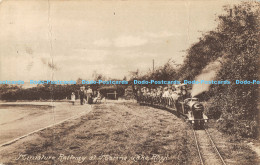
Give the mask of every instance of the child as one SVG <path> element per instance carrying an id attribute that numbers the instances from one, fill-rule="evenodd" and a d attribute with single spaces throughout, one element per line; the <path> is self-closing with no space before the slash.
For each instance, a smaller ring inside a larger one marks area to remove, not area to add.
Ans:
<path id="1" fill-rule="evenodd" d="M 73 91 L 71 95 L 71 100 L 73 106 L 75 103 L 75 93 Z"/>

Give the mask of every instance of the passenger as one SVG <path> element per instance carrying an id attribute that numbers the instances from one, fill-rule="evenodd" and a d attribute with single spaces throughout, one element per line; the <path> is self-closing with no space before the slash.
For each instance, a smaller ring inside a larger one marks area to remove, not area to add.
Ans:
<path id="1" fill-rule="evenodd" d="M 169 99 L 169 94 L 168 87 L 165 87 L 163 92 L 162 97 L 163 98 L 162 101 L 164 105 L 164 106 L 168 106 L 169 105 L 169 101 L 168 97 Z"/>
<path id="2" fill-rule="evenodd" d="M 175 85 L 176 86 L 174 83 L 172 86 L 172 90 L 173 92 L 176 91 Z"/>
<path id="3" fill-rule="evenodd" d="M 142 87 L 140 92 L 141 92 L 142 95 L 144 92 L 144 88 Z"/>
<path id="4" fill-rule="evenodd" d="M 187 85 L 186 84 L 182 84 L 181 92 L 182 94 L 183 99 L 185 99 L 189 97 L 190 97 L 187 91 Z"/>
<path id="5" fill-rule="evenodd" d="M 155 97 L 156 97 L 157 90 L 155 89 L 153 89 L 153 93 L 152 96 Z"/>
<path id="6" fill-rule="evenodd" d="M 147 92 L 146 87 L 143 87 L 143 96 L 147 96 Z"/>
<path id="7" fill-rule="evenodd" d="M 147 103 L 151 103 L 152 102 L 151 97 L 151 93 L 150 88 L 146 88 L 147 92 L 146 94 L 147 98 L 146 96 L 146 101 Z"/>
<path id="8" fill-rule="evenodd" d="M 158 86 L 157 95 L 157 103 L 160 104 L 162 103 L 162 95 L 163 93 L 161 85 L 159 88 Z"/>
<path id="9" fill-rule="evenodd" d="M 162 88 L 160 86 L 157 90 L 157 97 L 161 97 L 162 95 Z"/>
<path id="10" fill-rule="evenodd" d="M 179 85 L 177 85 L 175 86 L 176 90 L 175 92 L 179 95 L 181 95 L 181 86 Z"/>
<path id="11" fill-rule="evenodd" d="M 173 92 L 171 87 L 170 89 L 169 87 L 168 92 L 169 90 L 169 98 L 171 96 Z"/>
<path id="12" fill-rule="evenodd" d="M 76 97 L 74 92 L 72 92 L 71 96 L 71 100 L 73 106 L 75 103 L 75 101 Z"/>
<path id="13" fill-rule="evenodd" d="M 151 96 L 151 93 L 149 88 L 146 88 L 146 94 L 147 96 Z"/>
<path id="14" fill-rule="evenodd" d="M 163 91 L 163 87 L 161 86 L 159 86 L 159 88 L 162 92 Z"/>
<path id="15" fill-rule="evenodd" d="M 172 88 L 170 88 L 168 89 L 169 93 L 169 105 L 170 107 L 173 103 L 171 98 L 172 94 L 173 93 Z"/>
<path id="16" fill-rule="evenodd" d="M 153 89 L 151 89 L 150 94 L 151 97 L 153 97 L 154 93 Z"/>
<path id="17" fill-rule="evenodd" d="M 156 92 L 157 93 L 156 89 L 152 88 L 154 89 L 151 89 L 151 93 L 150 97 L 151 95 L 151 100 L 152 104 L 156 103 L 156 98 L 155 100 L 156 96 Z"/>
<path id="18" fill-rule="evenodd" d="M 179 97 L 179 96 L 175 90 L 173 93 L 172 91 L 171 98 L 175 101 L 177 101 Z"/>
<path id="19" fill-rule="evenodd" d="M 164 90 L 162 97 L 169 97 L 169 92 L 167 87 L 165 87 Z"/>
<path id="20" fill-rule="evenodd" d="M 169 92 L 169 89 L 173 88 L 172 87 L 171 83 L 170 85 L 169 83 L 167 86 Z"/>

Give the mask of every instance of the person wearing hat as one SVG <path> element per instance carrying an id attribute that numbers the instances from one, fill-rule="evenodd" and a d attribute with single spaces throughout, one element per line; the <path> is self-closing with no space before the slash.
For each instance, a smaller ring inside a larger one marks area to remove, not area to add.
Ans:
<path id="1" fill-rule="evenodd" d="M 162 89 L 163 88 L 159 87 L 157 89 L 157 96 L 160 97 L 162 96 Z"/>
<path id="2" fill-rule="evenodd" d="M 137 98 L 136 99 L 138 103 L 139 103 L 142 96 L 142 91 L 141 93 L 142 89 L 141 88 L 141 91 L 139 87 L 137 90 Z"/>
<path id="3" fill-rule="evenodd" d="M 80 88 L 79 94 L 80 98 L 80 104 L 83 105 L 84 103 L 84 102 L 86 95 L 85 87 L 83 86 L 81 87 Z"/>
<path id="4" fill-rule="evenodd" d="M 169 94 L 168 87 L 165 87 L 162 95 L 163 100 L 163 104 L 166 106 L 167 106 L 169 105 L 169 101 L 168 97 L 169 99 Z"/>
<path id="5" fill-rule="evenodd" d="M 173 92 L 172 93 L 170 97 L 175 101 L 177 101 L 179 97 L 178 93 L 175 91 Z"/>
<path id="6" fill-rule="evenodd" d="M 175 86 L 176 90 L 175 92 L 179 95 L 181 95 L 181 86 L 179 85 L 177 85 Z"/>
<path id="7" fill-rule="evenodd" d="M 168 87 L 165 87 L 164 90 L 162 97 L 169 97 L 169 94 Z"/>
<path id="8" fill-rule="evenodd" d="M 187 86 L 186 84 L 181 84 L 182 85 L 181 88 L 181 92 L 182 98 L 184 101 L 187 97 L 188 98 L 192 96 L 188 93 Z"/>

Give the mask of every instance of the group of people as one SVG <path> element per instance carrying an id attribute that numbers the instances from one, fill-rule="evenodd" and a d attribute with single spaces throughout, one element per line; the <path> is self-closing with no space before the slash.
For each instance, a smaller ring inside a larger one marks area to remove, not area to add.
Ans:
<path id="1" fill-rule="evenodd" d="M 87 86 L 87 90 L 86 91 L 85 86 L 81 86 L 83 87 L 80 87 L 79 94 L 80 104 L 83 105 L 87 103 L 88 104 L 96 103 L 99 98 L 101 97 L 99 92 L 98 90 L 97 94 L 94 94 L 93 90 L 89 87 L 91 86 Z M 74 106 L 76 100 L 76 96 L 74 92 L 72 92 L 71 97 L 71 101 Z"/>
<path id="2" fill-rule="evenodd" d="M 137 85 L 136 87 L 135 85 L 135 95 L 138 101 L 139 98 L 140 100 L 140 97 L 152 97 L 167 98 L 171 98 L 174 100 L 183 99 L 189 97 L 188 94 L 187 90 L 187 86 L 185 84 L 181 84 L 177 85 L 173 84 L 174 85 L 164 87 L 160 86 L 156 88 L 152 88 L 144 87 L 138 89 Z"/>
<path id="3" fill-rule="evenodd" d="M 169 85 L 164 87 L 160 86 L 156 88 L 142 87 L 134 86 L 134 95 L 136 100 L 139 101 L 144 99 L 164 98 L 170 99 L 175 101 L 180 100 L 184 101 L 183 100 L 188 97 L 190 97 L 187 91 L 187 86 L 184 84 L 177 84 L 179 85 L 172 84 L 174 85 Z M 96 103 L 100 98 L 101 100 L 101 95 L 99 91 L 94 91 L 89 87 L 91 86 L 87 86 L 87 90 L 86 91 L 85 86 L 81 86 L 79 91 L 78 94 L 80 100 L 80 104 L 83 105 L 87 103 L 88 104 Z M 71 101 L 74 106 L 76 100 L 76 96 L 74 92 L 72 92 L 71 97 Z"/>

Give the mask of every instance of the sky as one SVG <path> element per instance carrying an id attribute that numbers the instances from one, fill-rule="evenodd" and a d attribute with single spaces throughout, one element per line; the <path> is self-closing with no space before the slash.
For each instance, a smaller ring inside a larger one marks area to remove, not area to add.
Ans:
<path id="1" fill-rule="evenodd" d="M 22 0 L 18 1 L 12 0 L 0 1 L 0 80 L 20 80 L 24 81 L 35 80 L 45 80 L 49 79 L 58 80 L 76 80 L 79 78 L 91 80 L 93 72 L 101 73 L 107 77 L 122 79 L 124 76 L 128 76 L 130 71 L 135 71 L 138 69 L 143 73 L 152 68 L 152 61 L 155 60 L 155 67 L 159 67 L 165 63 L 170 59 L 181 64 L 186 55 L 186 50 L 193 44 L 197 42 L 203 33 L 214 29 L 217 25 L 215 21 L 217 15 L 223 13 L 223 5 L 235 3 L 236 1 L 227 0 L 223 1 L 216 0 L 202 1 L 196 0 L 190 1 L 117 1 L 49 0 Z"/>

